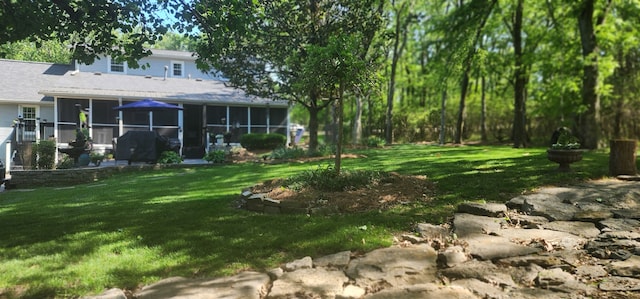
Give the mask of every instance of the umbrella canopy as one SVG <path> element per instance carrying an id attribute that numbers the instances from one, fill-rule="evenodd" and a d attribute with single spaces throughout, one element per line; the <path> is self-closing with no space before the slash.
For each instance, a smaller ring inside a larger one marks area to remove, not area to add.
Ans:
<path id="1" fill-rule="evenodd" d="M 115 110 L 133 110 L 146 111 L 169 110 L 182 110 L 182 107 L 158 101 L 151 99 L 144 99 L 142 100 L 123 105 L 112 108 Z"/>
<path id="2" fill-rule="evenodd" d="M 142 100 L 123 105 L 112 108 L 115 110 L 122 111 L 144 111 L 148 112 L 149 116 L 149 130 L 152 131 L 153 129 L 153 111 L 179 110 L 183 110 L 183 108 L 179 106 L 170 104 L 163 102 L 158 101 L 151 99 L 144 99 Z"/>

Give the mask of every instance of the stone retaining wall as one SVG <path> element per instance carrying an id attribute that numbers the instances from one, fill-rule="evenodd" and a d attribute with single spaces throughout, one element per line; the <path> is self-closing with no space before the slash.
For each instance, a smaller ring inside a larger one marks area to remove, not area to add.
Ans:
<path id="1" fill-rule="evenodd" d="M 10 188 L 28 188 L 48 186 L 67 186 L 93 182 L 108 178 L 117 173 L 125 173 L 135 171 L 160 169 L 171 168 L 181 168 L 190 167 L 207 166 L 207 164 L 198 165 L 192 164 L 145 164 L 143 165 L 132 165 L 108 167 L 88 167 L 67 169 L 45 170 L 25 170 L 11 171 Z"/>

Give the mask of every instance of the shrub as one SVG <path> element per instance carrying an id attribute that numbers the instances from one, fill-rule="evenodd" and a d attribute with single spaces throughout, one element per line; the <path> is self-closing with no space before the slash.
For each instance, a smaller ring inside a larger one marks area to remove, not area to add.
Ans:
<path id="1" fill-rule="evenodd" d="M 178 164 L 182 163 L 182 159 L 180 155 L 177 153 L 173 151 L 165 151 L 163 152 L 162 152 L 158 160 L 158 163 L 163 164 Z"/>
<path id="2" fill-rule="evenodd" d="M 373 148 L 382 147 L 385 143 L 386 141 L 382 138 L 377 136 L 370 136 L 363 141 L 366 146 L 369 147 L 375 147 Z"/>
<path id="3" fill-rule="evenodd" d="M 251 133 L 249 134 L 245 134 L 241 136 L 240 141 L 241 146 L 249 150 L 273 150 L 277 148 L 285 145 L 286 141 L 286 136 L 281 134 L 273 133 Z"/>
<path id="4" fill-rule="evenodd" d="M 305 151 L 301 148 L 293 148 L 279 147 L 274 150 L 273 151 L 270 156 L 273 159 L 293 159 L 303 157 L 306 155 Z"/>
<path id="5" fill-rule="evenodd" d="M 34 152 L 37 154 L 32 156 L 35 159 L 37 155 L 36 163 L 32 164 L 37 166 L 37 169 L 53 169 L 55 162 L 56 143 L 52 140 L 42 140 L 35 144 Z"/>
<path id="6" fill-rule="evenodd" d="M 64 154 L 62 158 L 58 163 L 56 167 L 58 169 L 69 169 L 74 167 L 75 165 L 74 161 L 68 155 Z"/>
<path id="7" fill-rule="evenodd" d="M 337 152 L 336 146 L 333 144 L 320 144 L 317 149 L 316 151 L 309 151 L 308 156 L 313 157 L 321 157 L 333 155 Z"/>
<path id="8" fill-rule="evenodd" d="M 205 154 L 204 158 L 203 159 L 211 163 L 221 163 L 225 162 L 225 160 L 226 154 L 224 150 L 212 150 Z"/>
<path id="9" fill-rule="evenodd" d="M 287 187 L 296 190 L 300 190 L 308 187 L 323 191 L 343 191 L 352 190 L 371 185 L 382 179 L 384 175 L 380 171 L 366 170 L 343 170 L 338 174 L 332 166 L 328 166 L 324 168 L 320 167 L 316 168 L 318 169 L 305 171 L 295 176 L 287 178 L 283 184 Z"/>

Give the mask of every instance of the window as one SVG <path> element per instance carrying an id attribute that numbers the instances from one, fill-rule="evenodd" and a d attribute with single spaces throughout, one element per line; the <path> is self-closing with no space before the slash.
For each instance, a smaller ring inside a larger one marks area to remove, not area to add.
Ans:
<path id="1" fill-rule="evenodd" d="M 23 122 L 22 140 L 27 141 L 36 141 L 36 107 L 22 107 L 21 111 L 22 119 L 23 117 Z"/>
<path id="2" fill-rule="evenodd" d="M 171 73 L 173 77 L 183 77 L 184 75 L 184 62 L 174 61 L 172 61 L 171 64 Z"/>
<path id="3" fill-rule="evenodd" d="M 126 62 L 118 62 L 110 58 L 108 60 L 109 68 L 109 72 L 112 73 L 126 73 Z"/>

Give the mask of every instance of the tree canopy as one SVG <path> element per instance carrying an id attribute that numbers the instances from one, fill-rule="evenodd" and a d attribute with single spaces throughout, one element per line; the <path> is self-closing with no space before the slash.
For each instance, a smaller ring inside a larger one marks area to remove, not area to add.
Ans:
<path id="1" fill-rule="evenodd" d="M 85 63 L 92 63 L 98 56 L 107 54 L 118 60 L 126 60 L 131 67 L 137 67 L 139 59 L 149 54 L 148 45 L 154 43 L 160 35 L 165 33 L 168 28 L 161 17 L 156 14 L 160 7 L 158 2 L 142 0 L 94 0 L 90 1 L 78 0 L 36 0 L 32 1 L 0 1 L 0 38 L 0 44 L 28 40 L 39 44 L 48 40 L 56 40 L 68 44 L 73 58 Z"/>

